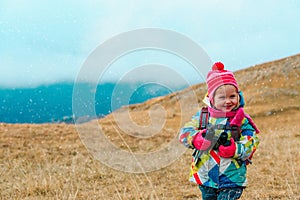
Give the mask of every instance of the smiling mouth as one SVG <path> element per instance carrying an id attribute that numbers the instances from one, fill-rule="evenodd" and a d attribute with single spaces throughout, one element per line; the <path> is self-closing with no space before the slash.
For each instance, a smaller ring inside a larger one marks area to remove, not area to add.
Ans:
<path id="1" fill-rule="evenodd" d="M 233 107 L 231 106 L 225 106 L 226 109 L 231 109 Z"/>

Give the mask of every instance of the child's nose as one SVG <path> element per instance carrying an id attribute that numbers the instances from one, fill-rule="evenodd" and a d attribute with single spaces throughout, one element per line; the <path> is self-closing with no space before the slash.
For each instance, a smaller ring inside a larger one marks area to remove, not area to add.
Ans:
<path id="1" fill-rule="evenodd" d="M 230 103 L 231 102 L 230 98 L 227 97 L 225 100 L 225 103 Z"/>

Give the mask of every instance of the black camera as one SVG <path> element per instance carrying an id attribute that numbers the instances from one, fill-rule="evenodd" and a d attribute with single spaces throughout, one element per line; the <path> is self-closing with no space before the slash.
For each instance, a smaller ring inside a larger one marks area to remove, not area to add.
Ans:
<path id="1" fill-rule="evenodd" d="M 228 139 L 227 141 L 228 136 L 227 132 L 222 132 L 219 137 L 213 149 L 215 150 L 219 150 L 218 149 L 220 145 L 226 146 L 230 146 L 231 144 L 231 143 Z"/>

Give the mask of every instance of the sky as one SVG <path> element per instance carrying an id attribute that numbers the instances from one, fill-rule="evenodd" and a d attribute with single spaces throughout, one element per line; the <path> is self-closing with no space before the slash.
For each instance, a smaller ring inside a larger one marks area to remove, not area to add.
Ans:
<path id="1" fill-rule="evenodd" d="M 262 63 L 279 59 L 300 53 L 300 27 L 298 19 L 300 19 L 300 3 L 296 0 L 206 0 L 189 0 L 185 1 L 175 0 L 98 0 L 75 1 L 71 0 L 52 1 L 24 0 L 0 0 L 0 87 L 31 87 L 63 81 L 74 81 L 78 76 L 84 64 L 92 52 L 107 41 L 123 33 L 138 29 L 155 28 L 172 31 L 185 36 L 196 43 L 205 51 L 212 61 L 222 61 L 228 69 L 234 71 Z M 124 56 L 112 61 L 110 68 L 105 75 L 105 80 L 118 79 L 130 71 L 130 67 L 151 64 L 168 66 L 179 73 L 184 73 L 192 85 L 199 81 L 189 64 L 176 55 L 171 56 L 165 51 L 142 49 L 135 54 Z"/>

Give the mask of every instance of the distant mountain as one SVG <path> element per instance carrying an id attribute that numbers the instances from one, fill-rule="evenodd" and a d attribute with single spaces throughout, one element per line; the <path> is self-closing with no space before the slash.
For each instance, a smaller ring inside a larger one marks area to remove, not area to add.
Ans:
<path id="1" fill-rule="evenodd" d="M 116 85 L 115 83 L 105 83 L 95 86 L 85 83 L 76 84 L 76 88 L 79 88 L 84 94 L 79 94 L 78 97 L 82 97 L 82 95 L 92 95 L 96 98 L 87 102 L 83 102 L 82 105 L 92 104 L 93 111 L 86 111 L 84 107 L 81 109 L 84 110 L 81 116 L 74 116 L 72 108 L 74 84 L 72 83 L 56 83 L 56 84 L 41 86 L 34 88 L 18 88 L 0 89 L 0 122 L 11 123 L 58 123 L 63 122 L 68 123 L 72 123 L 79 117 L 82 123 L 94 118 L 100 118 L 125 105 L 140 103 L 152 98 L 169 94 L 174 91 L 174 87 L 171 92 L 171 90 L 160 85 L 156 84 L 128 83 L 124 83 Z M 179 90 L 187 86 L 182 86 L 175 89 Z M 123 98 L 122 93 L 126 94 L 127 98 Z M 117 89 L 117 94 L 113 92 Z M 132 91 L 130 92 L 128 97 L 128 91 Z"/>

